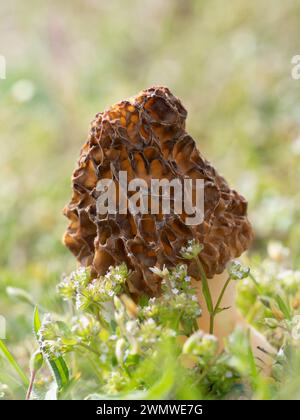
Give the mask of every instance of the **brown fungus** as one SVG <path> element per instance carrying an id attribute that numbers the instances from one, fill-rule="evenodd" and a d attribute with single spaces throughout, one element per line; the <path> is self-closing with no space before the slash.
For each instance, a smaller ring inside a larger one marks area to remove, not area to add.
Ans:
<path id="1" fill-rule="evenodd" d="M 83 266 L 91 266 L 93 276 L 103 275 L 110 265 L 119 264 L 124 261 L 132 271 L 128 283 L 129 290 L 134 297 L 145 293 L 151 296 L 159 295 L 160 289 L 160 280 L 149 268 L 155 266 L 161 268 L 165 265 L 170 267 L 183 261 L 179 250 L 192 238 L 203 244 L 203 250 L 199 255 L 208 279 L 223 272 L 228 261 L 238 256 L 249 247 L 252 237 L 252 230 L 247 217 L 247 201 L 239 194 L 230 188 L 225 180 L 199 152 L 194 141 L 185 130 L 185 123 L 187 112 L 179 100 L 165 87 L 152 87 L 142 91 L 135 97 L 122 101 L 96 116 L 92 123 L 88 139 L 82 148 L 77 167 L 72 175 L 73 197 L 63 211 L 70 221 L 64 237 L 64 243 Z M 96 189 L 97 182 L 105 178 L 112 179 L 119 189 L 119 171 L 127 171 L 128 182 L 135 178 L 142 178 L 149 184 L 152 179 L 181 179 L 187 178 L 204 180 L 204 222 L 198 225 L 185 224 L 186 214 L 177 215 L 172 211 L 168 214 L 135 214 L 128 209 L 127 215 L 119 212 L 115 214 L 99 215 L 96 210 L 96 201 L 99 193 Z M 189 260 L 189 273 L 195 276 L 197 272 L 193 262 Z"/>

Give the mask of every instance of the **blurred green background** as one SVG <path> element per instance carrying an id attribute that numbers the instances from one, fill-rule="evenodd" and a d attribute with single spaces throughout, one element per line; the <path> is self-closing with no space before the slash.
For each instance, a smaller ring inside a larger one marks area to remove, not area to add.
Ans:
<path id="1" fill-rule="evenodd" d="M 244 194 L 249 201 L 249 213 L 257 236 L 251 253 L 263 257 L 269 240 L 279 240 L 289 248 L 293 266 L 300 265 L 300 194 L 299 190 L 300 176 L 300 82 L 291 78 L 291 57 L 300 53 L 300 3 L 296 0 L 232 1 L 210 0 L 116 0 L 20 1 L 1 3 L 0 52 L 7 61 L 7 78 L 0 81 L 0 161 L 1 173 L 0 196 L 0 313 L 6 317 L 8 342 L 17 358 L 26 364 L 32 347 L 31 321 L 32 310 L 28 305 L 17 302 L 6 291 L 7 286 L 20 287 L 28 291 L 35 300 L 50 309 L 59 307 L 54 288 L 63 272 L 70 272 L 76 265 L 75 260 L 61 244 L 61 238 L 67 224 L 61 211 L 71 194 L 70 177 L 81 147 L 87 136 L 90 121 L 95 114 L 112 104 L 154 84 L 168 86 L 182 101 L 188 111 L 187 130 L 198 142 L 199 149 L 218 169 L 232 185 Z"/>

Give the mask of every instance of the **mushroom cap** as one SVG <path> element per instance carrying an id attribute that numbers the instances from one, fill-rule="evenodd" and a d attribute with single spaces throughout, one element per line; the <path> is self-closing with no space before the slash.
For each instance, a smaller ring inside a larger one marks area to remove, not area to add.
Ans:
<path id="1" fill-rule="evenodd" d="M 160 278 L 149 269 L 154 266 L 161 268 L 165 266 L 170 267 L 184 261 L 180 253 L 181 248 L 186 245 L 188 240 L 195 239 L 203 245 L 203 249 L 199 256 L 208 279 L 223 272 L 228 261 L 241 255 L 250 245 L 252 238 L 252 229 L 247 217 L 247 200 L 229 186 L 225 180 L 199 152 L 193 139 L 185 130 L 185 123 L 187 112 L 179 100 L 165 87 L 152 87 L 142 91 L 136 96 L 118 103 L 102 113 L 98 113 L 92 122 L 88 139 L 81 150 L 77 166 L 72 176 L 73 195 L 71 201 L 65 206 L 64 213 L 70 222 L 62 240 L 83 266 L 91 266 L 93 277 L 105 274 L 109 266 L 125 262 L 131 270 L 127 285 L 132 296 L 146 294 L 150 296 L 160 295 Z M 204 179 L 204 221 L 198 225 L 187 225 L 186 214 L 135 214 L 128 209 L 127 214 L 114 214 L 98 215 L 96 209 L 96 201 L 99 195 L 96 189 L 98 181 L 105 178 L 112 179 L 119 190 L 119 171 L 127 171 L 128 182 L 135 178 L 143 178 L 149 186 L 150 179 Z M 188 261 L 189 273 L 195 276 L 197 272 L 194 261 Z"/>

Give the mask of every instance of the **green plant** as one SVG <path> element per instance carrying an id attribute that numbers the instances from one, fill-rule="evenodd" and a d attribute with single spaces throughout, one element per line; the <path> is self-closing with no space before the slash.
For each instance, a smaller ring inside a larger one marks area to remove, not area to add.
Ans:
<path id="1" fill-rule="evenodd" d="M 154 298 L 143 296 L 135 303 L 127 292 L 126 280 L 130 273 L 125 264 L 110 268 L 106 275 L 96 279 L 91 278 L 90 269 L 82 267 L 62 279 L 56 289 L 65 303 L 64 310 L 59 313 L 44 313 L 41 319 L 37 306 L 34 311 L 33 326 L 38 346 L 31 356 L 29 380 L 2 342 L 1 349 L 15 371 L 27 388 L 27 398 L 49 399 L 82 398 L 90 399 L 113 398 L 166 398 L 183 399 L 258 398 L 263 399 L 284 398 L 288 395 L 283 389 L 291 389 L 289 397 L 298 396 L 298 379 L 294 372 L 299 363 L 300 315 L 298 294 L 300 277 L 298 271 L 286 270 L 283 262 L 269 258 L 252 273 L 238 261 L 232 262 L 228 268 L 228 278 L 211 312 L 212 326 L 216 316 L 227 308 L 222 308 L 222 297 L 229 281 L 238 281 L 239 289 L 238 304 L 249 316 L 249 321 L 264 332 L 277 350 L 271 376 L 267 377 L 257 367 L 251 348 L 247 329 L 237 328 L 225 341 L 225 349 L 220 353 L 217 338 L 198 329 L 197 320 L 201 313 L 195 290 L 192 286 L 186 265 L 182 264 L 170 269 L 153 267 L 152 271 L 162 279 L 162 292 L 160 297 Z M 183 258 L 197 258 L 202 246 L 192 241 L 182 251 Z M 210 296 L 209 283 L 206 279 L 205 303 L 209 309 Z M 1 392 L 5 396 L 9 391 L 3 383 Z"/>
<path id="2" fill-rule="evenodd" d="M 85 398 L 109 397 L 129 398 L 133 394 L 142 398 L 158 397 L 181 398 L 183 391 L 182 383 L 188 384 L 189 390 L 183 397 L 225 398 L 239 386 L 241 391 L 251 375 L 256 377 L 252 382 L 254 392 L 261 386 L 246 331 L 236 332 L 230 337 L 225 351 L 219 354 L 217 337 L 198 330 L 197 319 L 201 312 L 195 291 L 191 285 L 191 279 L 187 272 L 187 266 L 183 264 L 171 269 L 152 268 L 153 272 L 162 278 L 162 295 L 157 298 L 142 297 L 138 303 L 134 302 L 127 293 L 126 282 L 129 273 L 125 264 L 110 268 L 107 275 L 91 280 L 89 268 L 81 268 L 64 278 L 57 287 L 58 292 L 64 300 L 71 304 L 71 309 L 63 316 L 53 316 L 46 314 L 41 322 L 36 308 L 34 315 L 34 328 L 40 349 L 33 355 L 33 364 L 38 366 L 31 369 L 31 380 L 27 396 L 30 397 L 37 372 L 42 366 L 41 357 L 47 361 L 52 371 L 56 384 L 57 396 L 64 399 L 72 382 L 72 395 L 76 397 L 81 381 L 88 381 L 90 389 Z M 230 280 L 247 278 L 249 270 L 242 267 L 240 263 L 235 262 L 230 266 L 228 279 L 211 314 L 212 320 L 224 309 L 220 306 L 225 289 Z M 184 258 L 197 258 L 202 247 L 193 240 L 181 251 Z M 208 283 L 202 274 L 206 287 L 206 303 L 209 308 L 210 295 Z M 65 360 L 72 361 L 73 367 L 73 378 L 69 380 L 69 369 Z M 42 395 L 36 385 L 35 396 Z M 79 374 L 81 379 L 76 383 L 75 379 Z M 251 370 L 245 368 L 248 362 Z"/>

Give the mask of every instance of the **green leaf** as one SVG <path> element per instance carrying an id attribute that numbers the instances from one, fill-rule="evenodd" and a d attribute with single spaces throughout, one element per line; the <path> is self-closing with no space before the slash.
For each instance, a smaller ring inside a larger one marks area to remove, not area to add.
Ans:
<path id="1" fill-rule="evenodd" d="M 290 309 L 289 305 L 285 302 L 284 301 L 279 295 L 276 295 L 276 301 L 280 309 L 287 319 L 291 320 L 292 318 L 291 310 Z"/>
<path id="2" fill-rule="evenodd" d="M 41 323 L 39 315 L 38 308 L 39 307 L 35 306 L 33 317 L 33 326 L 36 337 L 38 340 L 38 332 L 41 326 Z"/>
<path id="3" fill-rule="evenodd" d="M 226 307 L 219 307 L 216 309 L 215 310 L 215 314 L 217 314 L 229 309 L 230 309 L 230 306 Z"/>
<path id="4" fill-rule="evenodd" d="M 160 379 L 151 386 L 145 395 L 145 399 L 151 400 L 168 398 L 174 385 L 175 376 L 174 369 L 173 369 L 169 367 L 169 368 L 164 371 Z"/>
<path id="5" fill-rule="evenodd" d="M 55 358 L 50 359 L 47 355 L 44 354 L 44 357 L 47 361 L 54 378 L 57 384 L 58 389 L 61 390 L 69 381 L 69 371 L 67 366 L 62 356 Z M 38 307 L 36 306 L 34 311 L 33 322 L 34 331 L 38 340 L 38 331 L 40 330 L 41 326 L 40 315 L 39 317 Z"/>
<path id="6" fill-rule="evenodd" d="M 49 359 L 48 357 L 48 362 L 50 366 L 50 368 L 55 379 L 59 390 L 61 390 L 64 386 L 68 384 L 69 380 L 69 371 L 67 366 L 62 356 L 59 357 L 54 359 Z"/>
<path id="7" fill-rule="evenodd" d="M 2 340 L 0 340 L 0 351 L 1 349 L 5 357 L 11 366 L 16 372 L 20 378 L 25 387 L 28 387 L 29 382 L 26 375 L 25 374 L 17 362 L 14 357 L 10 352 Z"/>
<path id="8" fill-rule="evenodd" d="M 43 355 L 39 349 L 32 354 L 30 361 L 30 371 L 33 372 L 37 372 L 42 367 L 43 363 L 44 360 Z"/>
<path id="9" fill-rule="evenodd" d="M 258 372 L 254 355 L 252 350 L 250 336 L 251 333 L 249 328 L 247 334 L 248 344 L 247 349 L 247 353 L 249 364 L 251 378 L 254 383 L 254 384 L 258 377 Z"/>

